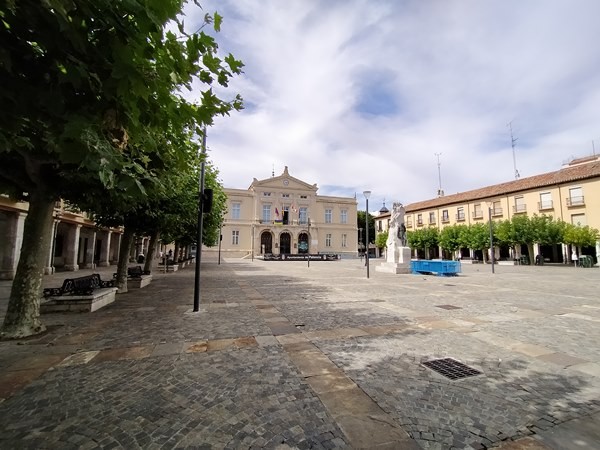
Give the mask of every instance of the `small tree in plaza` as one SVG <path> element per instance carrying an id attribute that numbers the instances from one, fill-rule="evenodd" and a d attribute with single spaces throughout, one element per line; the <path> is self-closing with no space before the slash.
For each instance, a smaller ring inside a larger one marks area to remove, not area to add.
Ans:
<path id="1" fill-rule="evenodd" d="M 100 185 L 110 192 L 117 206 L 128 211 L 139 206 L 135 199 L 144 199 L 152 184 L 160 184 L 158 166 L 168 152 L 173 152 L 167 159 L 178 162 L 172 169 L 185 164 L 188 153 L 178 153 L 179 147 L 165 145 L 160 136 L 177 136 L 187 132 L 200 133 L 204 125 L 210 125 L 214 116 L 241 108 L 241 98 L 224 102 L 213 93 L 211 86 L 216 83 L 226 86 L 230 77 L 241 72 L 242 64 L 230 55 L 219 59 L 215 39 L 203 32 L 180 36 L 166 30 L 168 24 L 173 23 L 183 30 L 183 23 L 178 19 L 183 3 L 178 0 L 131 0 L 125 3 L 108 0 L 55 0 L 51 2 L 13 2 L 3 9 L 0 34 L 3 44 L 0 68 L 0 98 L 4 107 L 0 109 L 0 151 L 3 163 L 0 167 L 0 190 L 29 202 L 29 211 L 25 222 L 23 243 L 2 332 L 7 337 L 23 337 L 43 331 L 39 309 L 44 259 L 49 253 L 54 202 L 60 198 L 77 198 L 80 192 Z M 176 93 L 182 88 L 190 89 L 195 79 L 204 87 L 198 104 L 192 104 Z M 222 19 L 217 13 L 207 17 L 218 32 Z"/>
<path id="2" fill-rule="evenodd" d="M 592 246 L 600 239 L 600 233 L 597 229 L 587 226 L 578 226 L 571 224 L 565 224 L 564 229 L 564 243 L 574 246 L 577 248 L 579 254 L 581 254 L 581 247 Z"/>
<path id="3" fill-rule="evenodd" d="M 468 243 L 468 247 L 474 250 L 478 250 L 482 251 L 490 247 L 490 241 L 489 226 L 482 223 L 476 223 L 468 226 L 466 234 L 466 239 Z M 488 260 L 486 256 L 484 251 L 484 260 Z"/>
<path id="4" fill-rule="evenodd" d="M 428 227 L 412 231 L 407 233 L 407 244 L 414 250 L 423 250 L 426 259 L 430 259 L 430 252 L 428 250 L 438 245 L 439 239 L 439 233 L 436 227 Z"/>
<path id="5" fill-rule="evenodd" d="M 452 253 L 452 259 L 456 259 L 456 252 L 462 247 L 464 243 L 462 237 L 466 228 L 466 225 L 457 225 L 447 226 L 443 228 L 439 234 L 439 245 L 445 250 Z"/>
<path id="6" fill-rule="evenodd" d="M 386 248 L 388 236 L 389 236 L 389 230 L 387 230 L 377 234 L 377 236 L 375 242 L 376 247 L 381 251 L 382 249 Z"/>

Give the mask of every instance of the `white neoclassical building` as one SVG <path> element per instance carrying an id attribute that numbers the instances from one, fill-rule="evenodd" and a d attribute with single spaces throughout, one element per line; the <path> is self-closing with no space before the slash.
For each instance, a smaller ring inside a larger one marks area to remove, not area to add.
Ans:
<path id="1" fill-rule="evenodd" d="M 337 254 L 343 256 L 355 256 L 357 252 L 357 200 L 353 197 L 338 197 L 317 195 L 318 187 L 291 176 L 286 165 L 281 175 L 262 180 L 254 179 L 248 189 L 223 189 L 227 195 L 227 210 L 222 231 L 221 251 L 223 256 L 236 257 L 251 257 L 269 254 L 280 255 L 309 254 Z M 217 251 L 217 246 L 204 249 L 208 252 Z"/>

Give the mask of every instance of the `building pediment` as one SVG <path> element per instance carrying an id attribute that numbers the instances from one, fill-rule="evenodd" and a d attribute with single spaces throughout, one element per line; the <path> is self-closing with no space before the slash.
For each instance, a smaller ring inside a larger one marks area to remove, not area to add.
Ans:
<path id="1" fill-rule="evenodd" d="M 258 188 L 262 190 L 265 189 L 279 190 L 286 189 L 309 191 L 316 193 L 318 189 L 316 184 L 310 184 L 303 181 L 290 175 L 286 165 L 284 171 L 281 175 L 261 180 L 255 178 L 249 188 L 255 190 Z"/>

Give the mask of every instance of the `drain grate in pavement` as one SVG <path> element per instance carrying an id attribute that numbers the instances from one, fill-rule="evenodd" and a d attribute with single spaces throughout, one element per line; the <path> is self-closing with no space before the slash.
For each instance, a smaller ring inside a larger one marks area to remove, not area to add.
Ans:
<path id="1" fill-rule="evenodd" d="M 481 372 L 457 361 L 451 358 L 444 358 L 423 362 L 422 364 L 428 368 L 452 380 L 455 380 L 483 374 Z"/>
<path id="2" fill-rule="evenodd" d="M 463 308 L 451 305 L 436 305 L 436 307 L 441 308 L 446 310 L 450 310 L 461 309 Z"/>

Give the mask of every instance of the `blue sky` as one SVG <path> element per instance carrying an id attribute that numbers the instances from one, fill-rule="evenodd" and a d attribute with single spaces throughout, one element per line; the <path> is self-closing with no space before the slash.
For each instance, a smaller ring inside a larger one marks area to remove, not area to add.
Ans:
<path id="1" fill-rule="evenodd" d="M 397 200 L 406 204 L 436 197 L 439 173 L 435 154 L 440 152 L 442 187 L 447 195 L 514 179 L 509 121 L 516 139 L 516 162 L 521 178 L 559 169 L 567 159 L 592 154 L 592 140 L 600 154 L 600 26 L 600 2 L 596 0 L 443 0 L 260 0 L 202 0 L 204 10 L 224 15 L 222 30 L 216 37 L 223 53 L 231 52 L 245 63 L 244 73 L 220 94 L 228 98 L 240 92 L 249 108 L 217 122 L 208 131 L 208 147 L 225 187 L 247 188 L 254 177 L 261 179 L 280 174 L 287 165 L 291 175 L 318 186 L 320 195 L 358 195 L 360 209 L 364 207 L 363 190 L 371 190 L 370 210 L 379 210 L 384 198 L 388 206 Z M 186 11 L 186 25 L 194 30 L 204 13 L 191 4 Z"/>

